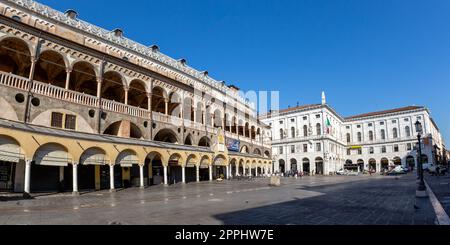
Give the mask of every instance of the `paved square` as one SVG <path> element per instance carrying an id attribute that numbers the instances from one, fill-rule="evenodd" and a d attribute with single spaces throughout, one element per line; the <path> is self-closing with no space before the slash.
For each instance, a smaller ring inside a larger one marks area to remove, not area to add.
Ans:
<path id="1" fill-rule="evenodd" d="M 415 178 L 413 174 L 399 177 L 371 176 L 357 176 L 305 177 L 301 179 L 283 178 L 281 187 L 268 187 L 268 178 L 249 181 L 234 181 L 193 183 L 168 187 L 158 186 L 145 189 L 129 189 L 111 193 L 107 191 L 86 193 L 76 197 L 65 195 L 38 196 L 31 200 L 19 200 L 3 197 L 0 202 L 0 224 L 181 224 L 302 224 L 309 225 L 324 224 L 329 225 L 340 224 L 344 225 L 375 224 L 385 225 L 390 224 L 435 224 L 432 211 L 418 217 L 414 208 L 415 200 Z"/>

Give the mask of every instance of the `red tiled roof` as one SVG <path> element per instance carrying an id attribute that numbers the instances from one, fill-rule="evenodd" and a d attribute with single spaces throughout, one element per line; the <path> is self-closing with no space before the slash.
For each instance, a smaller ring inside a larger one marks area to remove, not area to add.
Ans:
<path id="1" fill-rule="evenodd" d="M 415 110 L 425 108 L 421 106 L 406 106 L 408 107 L 403 107 L 394 109 L 381 111 L 368 113 L 357 115 L 344 118 L 346 119 L 354 119 L 381 115 L 399 112 L 401 112 Z"/>

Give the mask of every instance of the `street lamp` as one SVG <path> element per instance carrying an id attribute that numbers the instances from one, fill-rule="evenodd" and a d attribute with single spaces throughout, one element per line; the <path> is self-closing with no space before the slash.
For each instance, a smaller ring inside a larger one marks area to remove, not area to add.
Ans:
<path id="1" fill-rule="evenodd" d="M 421 143 L 421 139 L 423 131 L 422 124 L 417 120 L 415 124 L 418 140 L 418 163 L 419 179 L 419 183 L 416 192 L 416 197 L 427 197 L 427 192 L 423 177 L 422 155 Z"/>

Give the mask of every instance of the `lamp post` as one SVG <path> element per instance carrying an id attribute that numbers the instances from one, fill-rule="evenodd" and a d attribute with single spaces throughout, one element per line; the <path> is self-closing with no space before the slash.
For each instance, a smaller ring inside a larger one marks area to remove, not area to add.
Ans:
<path id="1" fill-rule="evenodd" d="M 416 197 L 427 197 L 427 192 L 423 177 L 422 155 L 421 143 L 421 139 L 423 131 L 422 124 L 418 121 L 417 120 L 415 124 L 418 140 L 418 163 L 419 179 L 419 183 L 416 192 Z"/>

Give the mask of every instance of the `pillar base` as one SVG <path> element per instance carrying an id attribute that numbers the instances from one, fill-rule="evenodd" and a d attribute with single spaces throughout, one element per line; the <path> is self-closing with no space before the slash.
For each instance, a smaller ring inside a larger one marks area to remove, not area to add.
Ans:
<path id="1" fill-rule="evenodd" d="M 428 197 L 428 194 L 426 190 L 416 190 L 416 197 L 420 198 L 424 198 Z"/>
<path id="2" fill-rule="evenodd" d="M 115 193 L 116 191 L 116 189 L 110 189 L 109 192 L 111 193 Z"/>
<path id="3" fill-rule="evenodd" d="M 142 189 L 145 189 L 145 186 L 141 186 L 138 188 Z"/>
<path id="4" fill-rule="evenodd" d="M 77 190 L 76 192 L 72 192 L 72 196 L 80 196 L 80 194 Z"/>
<path id="5" fill-rule="evenodd" d="M 30 193 L 23 192 L 25 193 L 23 193 L 23 198 L 28 199 L 32 199 L 32 195 L 31 197 Z"/>

